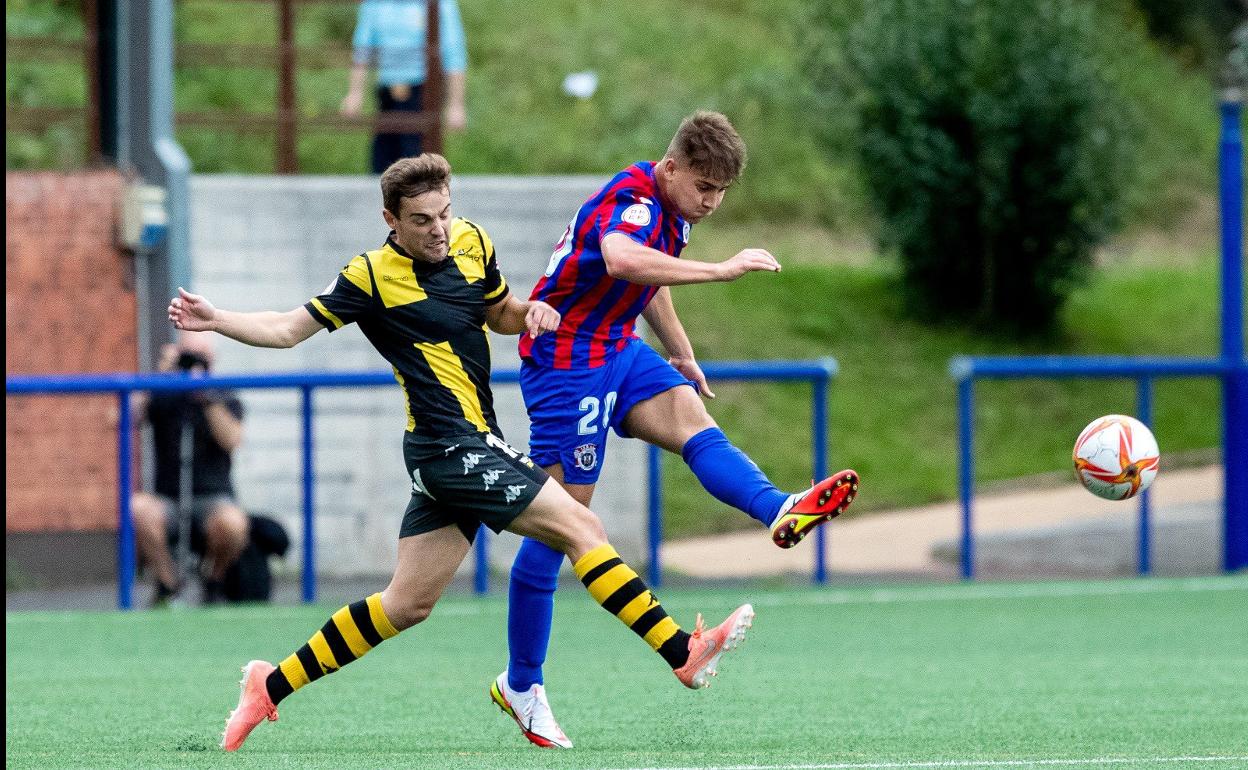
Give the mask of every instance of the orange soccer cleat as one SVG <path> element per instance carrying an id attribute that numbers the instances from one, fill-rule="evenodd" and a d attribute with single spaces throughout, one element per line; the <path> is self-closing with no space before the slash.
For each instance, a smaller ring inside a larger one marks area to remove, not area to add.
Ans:
<path id="1" fill-rule="evenodd" d="M 792 548 L 816 527 L 842 514 L 855 497 L 859 484 L 858 476 L 854 470 L 844 470 L 814 485 L 804 493 L 793 497 L 791 503 L 783 507 L 771 527 L 771 535 L 774 543 L 780 548 Z"/>
<path id="2" fill-rule="evenodd" d="M 255 727 L 265 720 L 274 721 L 278 719 L 277 707 L 272 701 L 267 691 L 266 682 L 267 676 L 275 670 L 275 666 L 265 661 L 252 660 L 242 669 L 244 676 L 240 682 L 241 692 L 238 704 L 228 717 L 221 747 L 227 751 L 235 751 L 240 747 Z"/>
<path id="3" fill-rule="evenodd" d="M 710 685 L 709 678 L 717 675 L 717 666 L 719 659 L 724 653 L 733 649 L 744 639 L 746 630 L 752 626 L 754 611 L 750 604 L 744 604 L 738 608 L 721 624 L 707 633 L 704 629 L 701 613 L 697 617 L 696 626 L 689 642 L 689 658 L 685 665 L 673 672 L 683 684 L 691 689 L 701 689 Z"/>

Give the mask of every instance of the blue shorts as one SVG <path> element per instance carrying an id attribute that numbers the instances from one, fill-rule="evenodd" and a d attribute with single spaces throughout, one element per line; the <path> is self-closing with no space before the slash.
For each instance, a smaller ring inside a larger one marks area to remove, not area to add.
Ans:
<path id="1" fill-rule="evenodd" d="M 531 424 L 529 457 L 540 467 L 562 466 L 566 484 L 591 484 L 597 481 L 604 460 L 608 428 L 613 428 L 619 437 L 629 437 L 622 424 L 624 417 L 638 403 L 680 385 L 696 386 L 642 340 L 633 339 L 601 367 L 583 370 L 556 369 L 538 366 L 526 360 L 521 364 L 520 383 Z"/>

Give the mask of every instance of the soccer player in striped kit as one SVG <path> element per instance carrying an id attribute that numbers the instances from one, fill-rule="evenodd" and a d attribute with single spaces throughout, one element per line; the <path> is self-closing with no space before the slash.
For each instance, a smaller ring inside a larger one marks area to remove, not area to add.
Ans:
<path id="1" fill-rule="evenodd" d="M 522 390 L 531 421 L 530 457 L 587 507 L 604 461 L 608 428 L 625 437 L 635 437 L 682 456 L 704 487 L 716 498 L 739 509 L 768 527 L 777 547 L 791 548 L 817 526 L 841 513 L 857 493 L 858 477 L 852 470 L 842 471 L 795 495 L 779 491 L 744 453 L 731 444 L 709 415 L 700 398 L 714 398 L 674 308 L 668 286 L 735 280 L 752 271 L 780 271 L 778 260 L 764 249 L 748 248 L 719 263 L 678 259 L 689 240 L 691 227 L 715 211 L 745 166 L 745 145 L 726 117 L 716 112 L 698 112 L 684 120 L 661 161 L 635 163 L 617 174 L 577 211 L 530 298 L 548 303 L 563 316 L 554 333 L 520 339 Z M 562 555 L 539 542 L 525 539 L 510 571 L 509 666 L 489 688 L 494 702 L 516 720 L 526 738 L 542 747 L 570 748 L 572 744 L 555 719 L 545 693 L 542 670 L 549 641 L 554 594 Z M 637 316 L 644 316 L 669 355 L 665 360 L 634 333 Z"/>
<path id="2" fill-rule="evenodd" d="M 169 318 L 182 331 L 212 331 L 256 347 L 292 348 L 323 328 L 332 332 L 354 322 L 392 367 L 406 400 L 408 420 L 402 448 L 413 491 L 399 529 L 398 564 L 387 588 L 339 609 L 301 646 L 276 665 L 260 659 L 245 665 L 239 704 L 228 718 L 221 746 L 236 751 L 262 721 L 276 721 L 278 702 L 361 657 L 382 642 L 426 619 L 467 553 L 480 524 L 534 538 L 568 557 L 589 593 L 659 654 L 687 688 L 705 687 L 721 655 L 741 641 L 754 616 L 751 606 L 743 604 L 716 628 L 703 631 L 700 614 L 693 634 L 684 631 L 607 541 L 600 520 L 503 439 L 493 411 L 486 326 L 500 333 L 539 336 L 557 327 L 560 315 L 542 300 L 523 301 L 511 294 L 498 266 L 492 241 L 478 225 L 451 215 L 450 165 L 438 154 L 398 160 L 382 174 L 383 217 L 392 230 L 382 247 L 354 257 L 323 293 L 291 311 L 242 313 L 217 309 L 206 298 L 183 291 L 169 304 Z"/>

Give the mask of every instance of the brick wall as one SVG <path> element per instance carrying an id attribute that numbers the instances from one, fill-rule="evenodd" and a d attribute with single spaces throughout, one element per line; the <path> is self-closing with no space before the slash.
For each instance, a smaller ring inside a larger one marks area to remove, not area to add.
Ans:
<path id="1" fill-rule="evenodd" d="M 115 234 L 124 180 L 114 170 L 71 173 L 6 173 L 6 371 L 7 375 L 134 371 L 137 365 L 136 316 L 132 258 L 117 248 Z M 115 529 L 117 516 L 115 398 L 111 396 L 6 397 L 6 533 Z"/>

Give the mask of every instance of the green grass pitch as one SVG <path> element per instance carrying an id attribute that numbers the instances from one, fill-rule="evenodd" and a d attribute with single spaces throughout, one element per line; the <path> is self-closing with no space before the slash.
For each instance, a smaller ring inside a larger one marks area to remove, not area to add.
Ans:
<path id="1" fill-rule="evenodd" d="M 6 618 L 6 763 L 11 767 L 844 768 L 1003 767 L 1248 768 L 1248 575 L 1219 578 L 788 589 L 748 587 L 662 591 L 666 606 L 687 627 L 699 609 L 715 623 L 739 601 L 753 601 L 758 618 L 745 644 L 722 661 L 720 678 L 706 692 L 685 691 L 647 647 L 572 586 L 561 588 L 546 679 L 553 704 L 576 748 L 562 753 L 531 747 L 489 701 L 485 689 L 505 662 L 505 603 L 502 598 L 448 597 L 427 623 L 387 642 L 363 659 L 297 693 L 281 705 L 281 721 L 260 726 L 240 752 L 228 756 L 217 747 L 225 716 L 237 700 L 239 666 L 251 657 L 279 659 L 303 643 L 336 607 L 257 607 L 124 613 L 7 613 Z"/>

